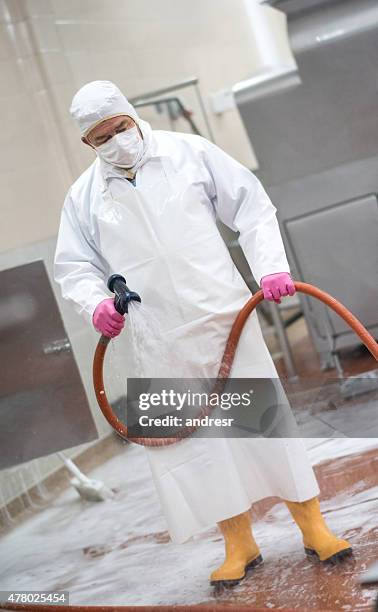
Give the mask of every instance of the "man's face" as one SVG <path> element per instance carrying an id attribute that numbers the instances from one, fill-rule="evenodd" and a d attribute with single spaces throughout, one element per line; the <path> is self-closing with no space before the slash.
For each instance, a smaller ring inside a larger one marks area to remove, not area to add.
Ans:
<path id="1" fill-rule="evenodd" d="M 120 133 L 132 128 L 136 125 L 135 121 L 130 117 L 126 115 L 113 117 L 103 121 L 96 126 L 88 133 L 86 137 L 82 137 L 82 141 L 93 148 L 95 148 L 103 144 L 112 138 L 116 134 Z M 139 127 L 138 128 L 139 132 L 142 137 Z"/>

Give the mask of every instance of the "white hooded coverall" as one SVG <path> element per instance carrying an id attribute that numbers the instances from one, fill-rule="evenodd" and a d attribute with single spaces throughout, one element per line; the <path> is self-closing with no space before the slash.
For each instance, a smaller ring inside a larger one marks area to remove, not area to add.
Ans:
<path id="1" fill-rule="evenodd" d="M 265 275 L 290 271 L 276 217 L 276 210 L 258 179 L 250 171 L 213 144 L 200 136 L 154 130 L 138 117 L 134 109 L 114 85 L 104 81 L 82 87 L 71 110 L 84 131 L 101 119 L 122 113 L 132 116 L 142 130 L 145 146 L 142 162 L 137 169 L 135 186 L 126 179 L 124 170 L 109 165 L 98 157 L 70 188 L 63 207 L 55 257 L 55 279 L 61 286 L 63 297 L 71 300 L 90 321 L 97 304 L 110 296 L 105 284 L 112 273 L 124 275 L 130 288 L 141 295 L 143 303 L 152 309 L 163 330 L 167 353 L 173 356 L 174 369 L 163 372 L 158 362 L 144 375 L 151 377 L 216 377 L 226 341 L 236 315 L 250 297 L 250 292 L 234 264 L 216 226 L 217 215 L 227 226 L 240 233 L 239 241 L 257 282 Z M 292 501 L 303 501 L 318 495 L 319 489 L 302 440 L 298 438 L 190 438 L 171 446 L 147 449 L 151 469 L 172 539 L 181 543 L 199 531 L 247 510 L 254 501 L 270 496 L 277 496 Z M 250 316 L 240 340 L 231 374 L 232 377 L 279 377 L 265 344 L 256 313 Z M 127 323 L 125 329 L 116 341 L 129 337 Z M 108 94 L 104 103 L 104 87 Z"/>

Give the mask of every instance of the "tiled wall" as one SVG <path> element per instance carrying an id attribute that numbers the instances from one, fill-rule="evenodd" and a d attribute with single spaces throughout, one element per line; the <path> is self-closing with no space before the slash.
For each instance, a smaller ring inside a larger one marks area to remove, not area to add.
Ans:
<path id="1" fill-rule="evenodd" d="M 68 113 L 68 108 L 74 92 L 84 83 L 93 79 L 110 79 L 115 81 L 129 97 L 171 84 L 188 77 L 197 76 L 206 102 L 210 93 L 226 88 L 252 75 L 261 65 L 261 58 L 257 52 L 250 23 L 246 17 L 245 0 L 86 0 L 1 0 L 0 5 L 0 130 L 3 138 L 0 153 L 0 188 L 1 192 L 0 235 L 1 251 L 55 235 L 64 194 L 72 181 L 92 159 L 92 153 L 78 140 L 78 133 Z M 210 112 L 210 118 L 217 143 L 249 167 L 253 167 L 255 159 L 237 111 L 233 110 L 217 116 Z M 194 92 L 185 91 L 180 94 L 193 112 L 202 132 L 207 135 Z M 272 23 L 281 37 L 278 21 L 272 18 Z M 155 118 L 155 127 L 163 127 L 159 120 Z"/>

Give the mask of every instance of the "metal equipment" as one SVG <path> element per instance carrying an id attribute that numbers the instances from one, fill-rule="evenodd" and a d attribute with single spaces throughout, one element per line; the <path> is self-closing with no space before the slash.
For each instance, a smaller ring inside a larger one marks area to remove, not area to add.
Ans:
<path id="1" fill-rule="evenodd" d="M 135 108 L 150 106 L 155 106 L 159 113 L 162 107 L 166 107 L 170 120 L 175 119 L 179 116 L 183 117 L 189 124 L 193 133 L 198 134 L 200 133 L 191 116 L 191 114 L 185 107 L 180 99 L 177 95 L 171 95 L 167 97 L 168 94 L 172 94 L 187 88 L 194 88 L 195 95 L 205 124 L 208 135 L 211 141 L 215 142 L 213 133 L 206 109 L 199 86 L 199 81 L 197 77 L 193 77 L 175 83 L 169 86 L 152 91 L 130 98 L 130 101 Z M 171 127 L 174 131 L 174 124 L 171 120 Z"/>
<path id="2" fill-rule="evenodd" d="M 373 336 L 378 337 L 378 201 L 378 117 L 377 112 L 378 86 L 377 72 L 378 44 L 378 3 L 374 0 L 269 0 L 265 2 L 286 13 L 290 42 L 297 66 L 271 78 L 242 82 L 234 86 L 235 100 L 259 161 L 258 175 L 276 206 L 288 257 L 295 277 L 320 287 L 347 305 L 366 325 Z M 356 345 L 356 338 L 346 324 L 321 304 L 300 295 L 305 318 L 321 360 L 322 368 L 337 366 L 339 350 Z"/>

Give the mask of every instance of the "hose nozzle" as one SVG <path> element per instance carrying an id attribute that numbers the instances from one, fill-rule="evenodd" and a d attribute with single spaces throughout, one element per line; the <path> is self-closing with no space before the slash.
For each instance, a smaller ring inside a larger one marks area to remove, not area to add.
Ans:
<path id="1" fill-rule="evenodd" d="M 141 303 L 141 297 L 136 292 L 132 291 L 127 287 L 126 280 L 124 277 L 118 274 L 114 274 L 109 277 L 107 284 L 109 290 L 115 294 L 114 303 L 115 309 L 122 315 L 128 312 L 128 306 L 131 301 L 136 301 Z"/>

